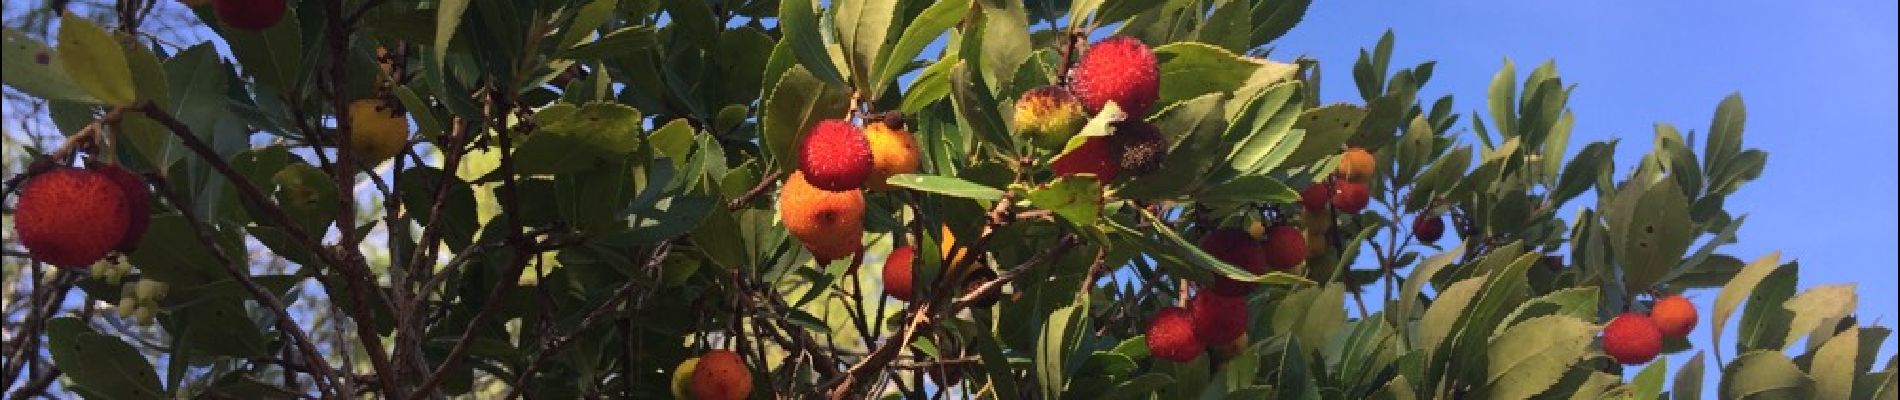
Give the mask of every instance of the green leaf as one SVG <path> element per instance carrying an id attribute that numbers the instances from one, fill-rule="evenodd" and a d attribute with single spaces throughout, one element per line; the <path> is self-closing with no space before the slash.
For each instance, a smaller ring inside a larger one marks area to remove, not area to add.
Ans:
<path id="1" fill-rule="evenodd" d="M 657 44 L 655 29 L 649 26 L 628 26 L 610 32 L 591 42 L 580 44 L 555 53 L 553 58 L 580 61 L 594 61 L 634 55 Z"/>
<path id="2" fill-rule="evenodd" d="M 875 94 L 882 83 L 877 74 L 877 64 L 884 60 L 881 56 L 898 5 L 896 0 L 840 0 L 830 3 L 833 12 L 837 15 L 834 24 L 838 30 L 838 40 L 848 55 L 849 66 L 857 88 L 866 94 Z"/>
<path id="3" fill-rule="evenodd" d="M 1297 70 L 1297 66 L 1247 58 L 1210 44 L 1197 42 L 1176 42 L 1153 48 L 1159 65 L 1161 93 L 1154 106 L 1158 109 L 1163 109 L 1176 102 L 1192 99 L 1210 93 L 1228 93 L 1247 85 L 1255 85 L 1262 87 L 1291 79 Z"/>
<path id="4" fill-rule="evenodd" d="M 1293 127 L 1305 132 L 1304 138 L 1295 151 L 1282 162 L 1288 165 L 1305 165 L 1340 152 L 1341 148 L 1354 133 L 1361 120 L 1366 116 L 1366 110 L 1357 106 L 1343 103 L 1305 110 Z"/>
<path id="5" fill-rule="evenodd" d="M 1429 257 L 1420 263 L 1403 282 L 1401 286 L 1401 292 L 1395 312 L 1386 314 L 1407 325 L 1414 314 L 1413 310 L 1417 307 L 1419 297 L 1424 285 L 1442 269 L 1462 257 L 1465 247 L 1461 243 L 1446 246 L 1450 251 Z"/>
<path id="6" fill-rule="evenodd" d="M 1630 383 L 1635 399 L 1657 399 L 1661 393 L 1666 378 L 1668 362 L 1666 356 L 1653 360 L 1632 379 Z"/>
<path id="7" fill-rule="evenodd" d="M 1810 373 L 1815 380 L 1815 400 L 1849 400 L 1854 391 L 1857 365 L 1856 359 L 1860 344 L 1859 334 L 1860 330 L 1850 328 L 1830 339 L 1815 352 Z"/>
<path id="8" fill-rule="evenodd" d="M 1224 49 L 1235 52 L 1244 52 L 1251 48 L 1251 9 L 1249 1 L 1233 0 L 1225 0 L 1214 4 L 1213 10 L 1196 30 L 1196 40 L 1216 45 Z"/>
<path id="9" fill-rule="evenodd" d="M 529 136 L 515 151 L 516 173 L 522 175 L 571 173 L 589 170 L 603 164 L 618 162 L 636 150 L 640 141 L 641 115 L 639 111 L 624 105 L 613 103 L 590 103 L 577 107 L 564 103 L 545 108 L 538 112 L 535 118 L 540 125 L 537 132 Z"/>
<path id="10" fill-rule="evenodd" d="M 909 174 L 894 175 L 886 181 L 891 185 L 954 197 L 964 198 L 987 202 L 1000 200 L 1004 191 L 954 177 L 931 175 Z"/>
<path id="11" fill-rule="evenodd" d="M 1695 231 L 1688 214 L 1688 202 L 1673 180 L 1664 180 L 1646 188 L 1631 185 L 1617 194 L 1618 199 L 1606 215 L 1611 234 L 1615 239 L 1610 242 L 1614 253 L 1619 256 L 1626 287 L 1634 291 L 1646 291 L 1654 285 L 1675 266 L 1694 239 Z"/>
<path id="12" fill-rule="evenodd" d="M 1699 351 L 1677 371 L 1671 393 L 1672 399 L 1684 400 L 1702 399 L 1701 392 L 1704 385 L 1704 353 Z"/>
<path id="13" fill-rule="evenodd" d="M 260 32 L 226 27 L 221 30 L 238 65 L 244 66 L 244 73 L 254 77 L 259 84 L 283 95 L 301 93 L 303 72 L 307 68 L 299 12 L 293 7 L 286 10 L 281 22 Z M 444 58 L 441 52 L 447 52 L 450 34 L 437 33 L 437 60 Z M 448 0 L 438 5 L 438 10 L 446 10 L 466 1 Z M 451 24 L 460 21 L 458 8 L 457 13 Z M 437 69 L 441 68 L 438 62 Z"/>
<path id="14" fill-rule="evenodd" d="M 944 31 L 955 25 L 968 10 L 969 2 L 955 1 L 937 1 L 907 23 L 897 41 L 882 57 L 877 60 L 873 68 L 875 73 L 868 78 L 872 81 L 870 94 L 877 96 L 885 94 L 885 86 L 898 77 L 905 67 L 913 60 L 917 58 L 928 45 L 941 37 Z M 920 79 L 912 83 L 910 96 L 914 96 Z M 913 108 L 905 107 L 906 112 L 915 112 Z M 949 64 L 938 63 L 948 68 Z"/>
<path id="15" fill-rule="evenodd" d="M 1717 109 L 1709 129 L 1705 145 L 1703 170 L 1710 176 L 1724 176 L 1733 171 L 1735 158 L 1741 154 L 1741 142 L 1746 119 L 1746 108 L 1740 93 L 1731 93 L 1722 100 Z M 1712 194 L 1716 186 L 1712 185 Z"/>
<path id="16" fill-rule="evenodd" d="M 73 77 L 68 75 L 61 57 L 56 57 L 53 49 L 36 39 L 11 28 L 0 28 L 0 69 L 7 71 L 0 79 L 7 85 L 37 98 L 84 103 L 96 103 L 100 101 L 91 95 L 75 81 Z"/>
<path id="17" fill-rule="evenodd" d="M 1266 44 L 1278 39 L 1299 23 L 1311 4 L 1311 0 L 1281 0 L 1279 1 L 1251 1 L 1252 7 L 1252 28 L 1250 45 L 1255 46 Z"/>
<path id="18" fill-rule="evenodd" d="M 1076 226 L 1086 227 L 1095 225 L 1101 215 L 1104 203 L 1102 184 L 1092 177 L 1072 176 L 1063 176 L 1048 184 L 1029 191 L 1025 198 L 1037 207 L 1050 210 Z"/>
<path id="19" fill-rule="evenodd" d="M 974 131 L 977 137 L 1000 147 L 1010 148 L 1011 137 L 998 109 L 999 103 L 992 96 L 981 75 L 972 70 L 972 64 L 960 61 L 953 66 L 949 77 L 951 89 L 950 93 L 954 108 L 962 119 L 967 129 Z"/>
<path id="20" fill-rule="evenodd" d="M 778 22 L 783 40 L 789 43 L 794 55 L 801 66 L 805 67 L 810 75 L 833 86 L 846 86 L 846 81 L 831 57 L 821 30 L 818 13 L 814 8 L 811 0 L 779 0 Z"/>
<path id="21" fill-rule="evenodd" d="M 1247 109 L 1237 114 L 1224 137 L 1230 140 L 1241 140 L 1228 155 L 1229 163 L 1233 169 L 1243 174 L 1264 174 L 1272 170 L 1289 157 L 1304 139 L 1303 135 L 1287 135 L 1295 122 L 1299 119 L 1301 103 L 1298 99 L 1300 84 L 1296 82 L 1273 85 L 1247 104 Z"/>
<path id="22" fill-rule="evenodd" d="M 976 61 L 980 62 L 981 82 L 988 83 L 986 88 L 992 95 L 1008 84 L 1014 73 L 1033 51 L 1028 26 L 1030 22 L 1023 2 L 1011 1 L 979 1 L 974 3 L 982 10 L 981 27 L 981 41 L 971 43 L 980 44 L 981 55 Z M 966 57 L 972 56 L 968 51 L 960 53 Z"/>
<path id="23" fill-rule="evenodd" d="M 1175 382 L 1175 378 L 1159 372 L 1150 372 L 1119 383 L 1103 393 L 1102 400 L 1144 399 L 1162 388 Z"/>
<path id="24" fill-rule="evenodd" d="M 254 357 L 266 355 L 268 341 L 260 332 L 257 326 L 248 316 L 242 302 L 248 295 L 242 298 L 229 297 L 196 303 L 175 313 L 182 321 L 184 334 L 193 355 L 208 355 L 238 357 Z"/>
<path id="25" fill-rule="evenodd" d="M 274 198 L 278 204 L 298 227 L 306 232 L 323 232 L 336 220 L 338 200 L 336 185 L 324 172 L 308 164 L 296 163 L 287 166 L 272 176 L 272 182 L 278 189 L 274 194 Z M 280 227 L 286 229 L 291 227 Z"/>
<path id="26" fill-rule="evenodd" d="M 113 336 L 94 333 L 80 318 L 62 317 L 46 321 L 47 342 L 45 346 L 53 361 L 77 387 L 84 388 L 91 398 L 118 399 L 149 399 L 170 397 L 163 389 L 154 368 L 136 349 Z"/>
<path id="27" fill-rule="evenodd" d="M 1790 264 L 1769 274 L 1748 296 L 1748 300 L 1741 315 L 1736 338 L 1736 348 L 1738 353 L 1756 349 L 1784 349 L 1790 343 L 1783 340 L 1790 332 L 1790 325 L 1795 316 L 1783 306 L 1795 294 L 1798 275 L 1798 265 Z"/>
<path id="28" fill-rule="evenodd" d="M 1278 180 L 1262 175 L 1246 175 L 1207 188 L 1193 197 L 1196 201 L 1209 206 L 1219 208 L 1249 203 L 1291 203 L 1299 200 L 1299 194 Z"/>
<path id="29" fill-rule="evenodd" d="M 774 95 L 767 99 L 760 119 L 762 142 L 776 162 L 777 170 L 788 171 L 796 168 L 796 146 L 810 128 L 822 120 L 832 118 L 843 118 L 848 108 L 850 92 L 840 85 L 828 84 L 816 77 L 802 66 L 795 66 L 784 74 L 776 84 Z M 800 2 L 794 0 L 783 3 L 788 4 Z"/>
<path id="30" fill-rule="evenodd" d="M 1429 353 L 1446 344 L 1444 343 L 1453 332 L 1454 325 L 1467 308 L 1475 299 L 1484 285 L 1485 278 L 1481 276 L 1455 282 L 1442 290 L 1417 323 L 1418 348 L 1425 350 Z M 1447 362 L 1441 359 L 1433 362 Z"/>
<path id="31" fill-rule="evenodd" d="M 1721 339 L 1729 318 L 1737 306 L 1753 292 L 1755 287 L 1780 264 L 1780 253 L 1775 251 L 1750 263 L 1723 287 L 1714 304 L 1714 312 L 1710 324 L 1711 342 L 1717 351 L 1718 359 Z"/>
<path id="32" fill-rule="evenodd" d="M 1808 399 L 1815 398 L 1814 380 L 1804 373 L 1782 352 L 1774 350 L 1762 350 L 1741 355 L 1723 369 L 1719 395 L 1722 399 L 1736 399 L 1767 398 L 1771 399 L 1790 398 Z"/>
<path id="33" fill-rule="evenodd" d="M 1502 68 L 1493 78 L 1490 84 L 1488 93 L 1489 111 L 1494 122 L 1502 138 L 1514 137 L 1517 131 L 1515 103 L 1516 87 L 1514 63 L 1507 57 Z"/>
<path id="34" fill-rule="evenodd" d="M 75 13 L 67 12 L 61 18 L 58 36 L 58 56 L 67 76 L 94 98 L 114 106 L 130 106 L 136 99 L 136 89 L 128 62 L 117 40 L 109 33 L 90 20 Z"/>
<path id="35" fill-rule="evenodd" d="M 1539 317 L 1551 315 L 1568 316 L 1584 320 L 1594 320 L 1597 313 L 1600 293 L 1598 287 L 1574 287 L 1561 289 L 1533 299 L 1518 306 L 1499 326 L 1496 333 L 1501 335 L 1505 328 Z"/>
<path id="36" fill-rule="evenodd" d="M 1505 330 L 1495 338 L 1485 350 L 1488 361 L 1486 389 L 1489 398 L 1506 399 L 1528 398 L 1549 388 L 1559 382 L 1570 368 L 1585 356 L 1594 337 L 1594 329 L 1584 320 L 1565 315 L 1551 315 L 1534 318 Z"/>
<path id="37" fill-rule="evenodd" d="M 1793 321 L 1789 324 L 1787 335 L 1781 343 L 1792 344 L 1803 335 L 1813 331 L 1825 321 L 1837 320 L 1854 313 L 1858 298 L 1855 284 L 1816 285 L 1794 296 L 1783 304 L 1784 308 L 1792 313 Z"/>
<path id="38" fill-rule="evenodd" d="M 1274 335 L 1285 334 L 1298 339 L 1300 343 L 1327 343 L 1329 337 L 1343 327 L 1346 321 L 1344 301 L 1344 285 L 1336 284 L 1329 284 L 1321 287 L 1307 287 L 1294 292 L 1279 302 L 1271 314 L 1270 326 Z"/>
<path id="39" fill-rule="evenodd" d="M 1077 302 L 1051 312 L 1037 340 L 1035 376 L 1043 394 L 1042 398 L 1059 398 L 1064 389 L 1068 360 L 1074 346 L 1088 329 L 1088 302 Z"/>
<path id="40" fill-rule="evenodd" d="M 445 243 L 452 248 L 464 248 L 472 243 L 474 233 L 482 222 L 477 219 L 475 194 L 467 183 L 449 173 L 429 167 L 418 167 L 402 171 L 398 185 L 402 204 L 421 226 L 430 226 L 439 212 L 441 224 L 437 226 Z M 440 210 L 435 209 L 436 198 L 438 187 L 443 198 Z"/>
<path id="41" fill-rule="evenodd" d="M 1201 250 L 1198 246 L 1187 241 L 1167 225 L 1165 221 L 1147 210 L 1141 209 L 1142 214 L 1150 223 L 1156 232 L 1170 244 L 1193 265 L 1210 270 L 1230 279 L 1243 282 L 1260 283 L 1277 286 L 1312 286 L 1313 282 L 1302 277 L 1281 272 L 1274 272 L 1256 275 L 1212 256 Z"/>

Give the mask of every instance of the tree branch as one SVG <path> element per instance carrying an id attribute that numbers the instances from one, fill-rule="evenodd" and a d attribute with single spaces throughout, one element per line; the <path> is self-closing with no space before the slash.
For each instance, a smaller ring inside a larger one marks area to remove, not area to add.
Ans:
<path id="1" fill-rule="evenodd" d="M 235 260 L 227 254 L 212 235 L 211 230 L 196 213 L 190 202 L 186 201 L 182 195 L 173 190 L 167 181 L 155 175 L 146 175 L 146 179 L 169 201 L 180 211 L 200 243 L 209 249 L 223 269 L 256 300 L 274 314 L 277 327 L 292 339 L 293 343 L 310 363 L 312 379 L 318 387 L 319 392 L 333 395 L 337 394 L 328 381 L 336 378 L 336 373 L 306 334 L 295 322 L 284 303 L 275 295 L 262 287 L 245 271 L 238 268 Z"/>
<path id="2" fill-rule="evenodd" d="M 585 332 L 617 310 L 618 306 L 629 298 L 638 286 L 639 280 L 630 280 L 625 283 L 604 303 L 589 313 L 573 331 L 554 337 L 544 337 L 540 345 L 540 349 L 523 370 L 519 373 L 510 390 L 502 399 L 512 399 L 519 395 L 529 380 L 546 360 L 572 343 L 575 336 Z M 657 268 L 671 252 L 672 246 L 671 242 L 661 242 L 647 262 L 647 268 Z"/>

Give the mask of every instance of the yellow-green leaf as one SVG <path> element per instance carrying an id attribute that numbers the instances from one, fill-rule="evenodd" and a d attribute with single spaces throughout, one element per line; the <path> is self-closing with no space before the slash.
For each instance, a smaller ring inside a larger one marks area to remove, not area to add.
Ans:
<path id="1" fill-rule="evenodd" d="M 136 91 L 128 62 L 117 40 L 109 33 L 88 19 L 73 13 L 65 13 L 61 20 L 58 36 L 58 55 L 67 75 L 73 78 L 74 82 L 93 96 L 109 104 L 119 106 L 129 106 L 136 100 Z"/>

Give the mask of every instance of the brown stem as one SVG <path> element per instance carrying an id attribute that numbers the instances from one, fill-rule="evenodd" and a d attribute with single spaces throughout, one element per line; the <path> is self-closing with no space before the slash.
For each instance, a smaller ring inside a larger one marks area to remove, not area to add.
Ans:
<path id="1" fill-rule="evenodd" d="M 765 175 L 756 185 L 741 196 L 731 200 L 726 204 L 727 210 L 737 210 L 744 207 L 771 187 L 783 173 L 778 171 L 774 171 Z"/>
<path id="2" fill-rule="evenodd" d="M 303 330 L 297 326 L 286 306 L 276 295 L 265 289 L 252 278 L 249 272 L 239 268 L 235 260 L 228 255 L 213 236 L 211 228 L 197 215 L 193 206 L 164 179 L 156 175 L 146 175 L 147 179 L 157 191 L 178 209 L 201 244 L 211 250 L 212 255 L 218 259 L 218 264 L 241 286 L 275 315 L 277 328 L 290 337 L 295 345 L 311 365 L 311 375 L 320 392 L 335 394 L 328 381 L 336 378 L 336 373 Z"/>
<path id="3" fill-rule="evenodd" d="M 616 311 L 619 305 L 627 300 L 637 288 L 638 280 L 629 280 L 613 293 L 609 300 L 588 314 L 577 327 L 570 332 L 556 337 L 544 337 L 540 346 L 541 348 L 517 377 L 509 392 L 501 399 L 512 399 L 519 395 L 530 379 L 547 359 L 573 342 L 574 337 L 586 331 Z M 647 268 L 657 268 L 672 250 L 671 242 L 662 242 L 657 247 L 653 255 L 647 262 Z"/>

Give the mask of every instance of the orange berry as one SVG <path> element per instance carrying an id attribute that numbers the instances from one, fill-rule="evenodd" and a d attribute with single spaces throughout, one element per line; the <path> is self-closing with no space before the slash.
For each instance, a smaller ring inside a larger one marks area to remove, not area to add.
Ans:
<path id="1" fill-rule="evenodd" d="M 751 395 L 753 382 L 751 372 L 738 355 L 730 350 L 719 349 L 707 352 L 699 360 L 693 370 L 690 386 L 690 391 L 695 400 L 735 400 L 746 399 Z"/>
<path id="2" fill-rule="evenodd" d="M 808 182 L 802 172 L 794 172 L 786 181 L 779 198 L 779 211 L 781 219 L 790 233 L 802 243 L 821 264 L 853 255 L 862 249 L 863 217 L 865 206 L 863 195 L 860 190 L 830 191 L 819 188 Z"/>
<path id="3" fill-rule="evenodd" d="M 1687 299 L 1679 295 L 1671 295 L 1657 301 L 1651 309 L 1650 316 L 1664 336 L 1670 338 L 1680 338 L 1684 337 L 1693 330 L 1697 323 L 1698 314 L 1694 305 Z"/>
<path id="4" fill-rule="evenodd" d="M 868 142 L 873 160 L 871 172 L 864 185 L 867 189 L 875 191 L 886 191 L 895 188 L 886 181 L 892 176 L 917 172 L 919 165 L 919 153 L 914 137 L 904 129 L 902 115 L 894 111 L 886 114 L 882 120 L 869 123 L 865 129 L 865 135 Z"/>
<path id="5" fill-rule="evenodd" d="M 1372 154 L 1361 148 L 1350 148 L 1342 154 L 1336 172 L 1349 181 L 1363 183 L 1375 174 L 1375 160 Z"/>

